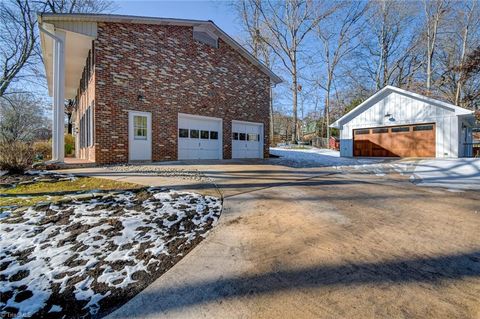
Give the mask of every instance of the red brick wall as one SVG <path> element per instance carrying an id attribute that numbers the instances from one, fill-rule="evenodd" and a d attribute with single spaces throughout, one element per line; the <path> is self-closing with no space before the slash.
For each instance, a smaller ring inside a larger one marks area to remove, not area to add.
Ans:
<path id="1" fill-rule="evenodd" d="M 128 110 L 146 111 L 152 113 L 152 160 L 156 161 L 177 159 L 177 135 L 178 113 L 184 113 L 223 118 L 223 158 L 231 158 L 231 120 L 259 122 L 264 124 L 264 155 L 268 158 L 269 124 L 269 78 L 256 67 L 223 41 L 219 40 L 219 48 L 213 48 L 194 40 L 192 27 L 137 24 L 109 23 L 98 23 L 98 37 L 95 41 L 95 160 L 99 163 L 128 162 Z M 143 100 L 138 99 L 139 94 L 143 96 Z"/>

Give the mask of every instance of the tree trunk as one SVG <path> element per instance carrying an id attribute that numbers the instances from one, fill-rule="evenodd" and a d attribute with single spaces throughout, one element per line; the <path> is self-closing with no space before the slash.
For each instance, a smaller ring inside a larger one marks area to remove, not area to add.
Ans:
<path id="1" fill-rule="evenodd" d="M 270 120 L 269 128 L 270 134 L 270 142 L 273 143 L 274 141 L 274 125 L 273 106 L 273 90 L 271 86 L 270 87 L 270 100 L 269 102 L 270 106 L 269 110 Z"/>
<path id="2" fill-rule="evenodd" d="M 292 86 L 293 92 L 293 120 L 292 137 L 291 141 L 296 144 L 297 138 L 297 120 L 298 122 L 297 113 L 297 99 L 298 95 L 297 88 L 298 84 L 297 81 L 296 70 L 292 75 L 292 82 L 293 88 Z"/>
<path id="3" fill-rule="evenodd" d="M 459 66 L 460 72 L 459 80 L 457 81 L 457 85 L 455 99 L 455 105 L 459 105 L 461 97 L 461 92 L 463 85 L 463 80 L 464 82 L 463 75 L 463 69 L 466 52 L 467 43 L 468 39 L 468 34 L 469 30 L 470 20 L 472 17 L 474 11 L 475 5 L 475 1 L 474 3 L 473 1 L 471 10 L 468 16 L 467 21 L 464 32 L 462 41 L 463 41 L 462 45 L 462 49 Z"/>
<path id="4" fill-rule="evenodd" d="M 325 98 L 325 115 L 327 134 L 327 139 L 328 147 L 326 148 L 330 148 L 330 142 L 329 144 L 330 138 L 330 90 L 332 83 L 332 73 L 328 74 L 327 82 L 327 86 L 326 88 L 327 90 Z"/>

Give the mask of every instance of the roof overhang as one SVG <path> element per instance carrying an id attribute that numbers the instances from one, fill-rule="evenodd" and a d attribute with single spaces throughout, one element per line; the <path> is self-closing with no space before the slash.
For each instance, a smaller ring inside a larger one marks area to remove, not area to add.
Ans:
<path id="1" fill-rule="evenodd" d="M 74 98 L 78 89 L 84 67 L 87 59 L 88 53 L 92 46 L 92 41 L 97 37 L 97 25 L 93 22 L 72 23 L 65 21 L 50 21 L 39 16 L 39 25 L 50 33 L 55 34 L 64 33 L 64 53 L 65 57 L 64 61 L 65 79 L 65 98 L 70 99 Z M 53 88 L 53 73 L 54 39 L 48 35 L 41 31 L 40 38 L 42 53 L 42 58 L 44 63 L 48 87 L 49 95 L 52 96 Z"/>
<path id="2" fill-rule="evenodd" d="M 258 68 L 269 77 L 272 83 L 277 84 L 282 82 L 282 79 L 273 72 L 231 37 L 222 30 L 212 21 L 162 18 L 138 16 L 99 14 L 68 14 L 38 13 L 38 23 L 51 32 L 58 31 L 65 31 L 66 35 L 65 46 L 65 69 L 66 79 L 65 98 L 71 98 L 75 96 L 88 52 L 91 47 L 91 41 L 97 37 L 97 23 L 103 22 L 122 23 L 154 24 L 167 25 L 188 26 L 203 30 L 220 38 L 226 43 L 238 51 L 241 55 Z M 52 60 L 53 40 L 41 32 L 41 44 L 43 59 L 46 70 L 49 92 L 51 95 L 52 71 Z"/>
<path id="3" fill-rule="evenodd" d="M 373 103 L 385 97 L 388 93 L 395 92 L 407 96 L 420 100 L 424 101 L 428 103 L 449 109 L 451 111 L 455 112 L 455 115 L 460 116 L 473 116 L 474 112 L 458 106 L 422 95 L 392 86 L 387 86 L 377 92 L 370 97 L 359 105 L 330 125 L 330 127 L 334 128 L 341 129 L 345 123 L 349 122 L 349 119 L 353 118 L 361 113 Z"/>

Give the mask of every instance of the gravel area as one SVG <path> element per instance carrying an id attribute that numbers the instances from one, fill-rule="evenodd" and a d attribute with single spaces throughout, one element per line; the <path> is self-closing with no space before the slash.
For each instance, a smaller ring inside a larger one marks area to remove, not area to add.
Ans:
<path id="1" fill-rule="evenodd" d="M 188 169 L 173 168 L 156 165 L 119 165 L 117 166 L 111 166 L 107 168 L 113 171 L 124 173 L 138 173 L 146 175 L 156 175 L 166 177 L 172 177 L 184 179 L 189 180 L 201 181 L 206 182 L 212 182 L 213 180 L 209 178 L 204 175 L 199 171 L 195 169 Z"/>

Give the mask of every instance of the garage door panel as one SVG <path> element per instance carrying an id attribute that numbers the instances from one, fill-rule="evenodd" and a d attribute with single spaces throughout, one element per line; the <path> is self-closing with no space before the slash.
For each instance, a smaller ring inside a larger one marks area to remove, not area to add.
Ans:
<path id="1" fill-rule="evenodd" d="M 222 143 L 221 139 L 222 133 L 222 121 L 216 118 L 200 117 L 179 114 L 178 123 L 178 159 L 184 159 L 188 160 L 199 159 L 222 159 Z"/>
<path id="2" fill-rule="evenodd" d="M 261 123 L 257 123 L 237 122 L 235 120 L 232 124 L 232 158 L 263 158 L 263 126 Z"/>
<path id="3" fill-rule="evenodd" d="M 354 130 L 354 156 L 379 157 L 435 157 L 435 124 L 422 124 L 403 126 L 385 127 L 366 129 L 360 129 Z"/>

